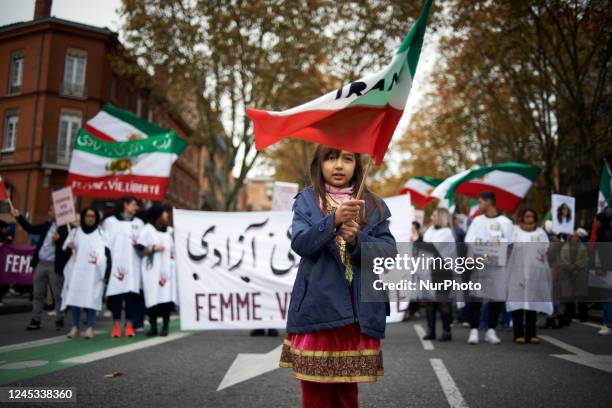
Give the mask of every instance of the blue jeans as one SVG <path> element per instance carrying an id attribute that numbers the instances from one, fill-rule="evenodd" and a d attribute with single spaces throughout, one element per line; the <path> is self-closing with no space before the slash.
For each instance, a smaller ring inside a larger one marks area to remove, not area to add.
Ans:
<path id="1" fill-rule="evenodd" d="M 72 312 L 72 319 L 74 327 L 80 327 L 81 308 L 77 307 L 71 306 Z M 92 309 L 85 309 L 87 313 L 87 317 L 86 326 L 92 328 L 95 326 L 96 316 L 96 310 Z"/>
<path id="2" fill-rule="evenodd" d="M 603 324 L 609 327 L 612 327 L 612 302 L 608 302 L 603 304 L 603 313 L 604 311 L 603 318 Z"/>

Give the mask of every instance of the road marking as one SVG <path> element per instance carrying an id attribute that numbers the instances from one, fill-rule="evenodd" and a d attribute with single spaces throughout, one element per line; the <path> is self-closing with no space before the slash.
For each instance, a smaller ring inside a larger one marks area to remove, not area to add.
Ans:
<path id="1" fill-rule="evenodd" d="M 538 337 L 560 348 L 573 354 L 580 355 L 592 355 L 592 353 L 589 353 L 579 348 L 563 342 L 547 335 L 539 335 Z"/>
<path id="2" fill-rule="evenodd" d="M 420 324 L 414 324 L 414 329 L 422 345 L 425 350 L 434 350 L 434 346 L 432 342 L 429 340 L 424 340 L 423 338 L 426 334 L 424 329 L 423 328 Z"/>
<path id="3" fill-rule="evenodd" d="M 274 370 L 278 368 L 282 349 L 282 344 L 267 353 L 239 353 L 226 373 L 216 391 L 218 391 Z"/>
<path id="4" fill-rule="evenodd" d="M 12 345 L 0 346 L 0 353 L 8 352 L 30 348 L 48 345 L 54 344 L 69 340 L 65 335 L 58 336 L 26 342 L 13 344 Z M 97 330 L 93 333 L 97 334 L 104 333 L 104 331 Z"/>
<path id="5" fill-rule="evenodd" d="M 155 346 L 179 339 L 190 335 L 193 333 L 185 332 L 177 332 L 171 334 L 166 337 L 156 337 L 148 340 L 144 340 L 136 343 L 112 348 L 108 349 L 62 360 L 58 363 L 67 364 L 82 364 L 116 356 L 122 354 Z"/>
<path id="6" fill-rule="evenodd" d="M 46 360 L 29 360 L 27 361 L 22 361 L 9 363 L 0 365 L 0 370 L 12 370 L 32 368 L 39 367 L 45 365 L 50 362 Z"/>
<path id="7" fill-rule="evenodd" d="M 581 324 L 587 326 L 599 329 L 601 329 L 602 325 L 590 322 L 584 322 L 576 321 L 576 322 Z"/>
<path id="8" fill-rule="evenodd" d="M 441 359 L 435 359 L 431 358 L 430 362 L 432 366 L 448 402 L 451 408 L 469 408 L 461 393 L 449 372 Z"/>
<path id="9" fill-rule="evenodd" d="M 540 338 L 573 354 L 550 354 L 554 357 L 593 368 L 610 373 L 612 373 L 612 355 L 599 355 L 593 354 L 549 336 L 545 335 L 539 335 Z"/>

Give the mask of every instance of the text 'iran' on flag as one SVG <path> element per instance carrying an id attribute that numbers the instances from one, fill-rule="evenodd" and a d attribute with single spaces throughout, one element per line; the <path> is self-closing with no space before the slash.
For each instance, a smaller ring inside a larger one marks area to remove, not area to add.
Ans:
<path id="1" fill-rule="evenodd" d="M 475 199 L 482 191 L 489 191 L 496 194 L 496 205 L 501 211 L 513 212 L 524 198 L 541 171 L 540 167 L 519 163 L 508 162 L 496 165 L 470 169 L 447 178 L 434 189 L 430 196 L 452 203 L 454 194 L 458 193 Z"/>
<path id="2" fill-rule="evenodd" d="M 405 183 L 404 187 L 400 190 L 400 194 L 405 194 L 409 193 L 411 197 L 411 201 L 418 207 L 425 207 L 435 198 L 430 196 L 435 187 L 439 185 L 444 180 L 427 177 L 413 177 Z"/>
<path id="3" fill-rule="evenodd" d="M 287 137 L 299 139 L 353 152 L 371 154 L 377 166 L 381 163 L 406 104 L 418 63 L 430 8 L 432 0 L 427 0 L 419 17 L 397 51 L 390 64 L 381 71 L 353 82 L 305 104 L 280 112 L 247 109 L 247 115 L 253 122 L 257 149 L 260 150 Z"/>

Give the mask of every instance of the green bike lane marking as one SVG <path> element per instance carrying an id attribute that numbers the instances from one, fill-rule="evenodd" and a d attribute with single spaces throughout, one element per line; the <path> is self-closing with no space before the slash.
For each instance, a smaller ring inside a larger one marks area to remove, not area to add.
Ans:
<path id="1" fill-rule="evenodd" d="M 46 345 L 38 346 L 0 353 L 0 384 L 6 384 L 65 369 L 78 365 L 78 363 L 64 362 L 65 360 L 100 352 L 107 351 L 121 347 L 125 347 L 153 339 L 174 339 L 158 337 L 152 338 L 139 333 L 133 338 L 122 337 L 118 338 L 110 338 L 110 331 L 106 330 L 96 335 L 93 339 L 77 338 Z M 170 322 L 170 334 L 178 332 L 181 324 L 177 319 Z M 11 368 L 15 365 L 23 365 L 25 368 Z"/>

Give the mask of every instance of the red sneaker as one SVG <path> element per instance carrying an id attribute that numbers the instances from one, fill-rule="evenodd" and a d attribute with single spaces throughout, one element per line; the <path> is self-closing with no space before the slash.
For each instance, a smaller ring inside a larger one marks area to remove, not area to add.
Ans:
<path id="1" fill-rule="evenodd" d="M 113 338 L 117 338 L 121 336 L 121 328 L 119 323 L 116 323 L 113 328 L 111 335 Z"/>
<path id="2" fill-rule="evenodd" d="M 125 333 L 127 337 L 135 337 L 136 334 L 132 324 L 131 323 L 127 323 L 125 327 Z"/>

